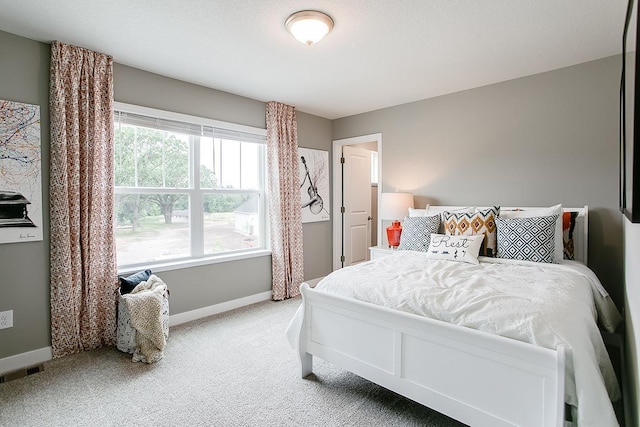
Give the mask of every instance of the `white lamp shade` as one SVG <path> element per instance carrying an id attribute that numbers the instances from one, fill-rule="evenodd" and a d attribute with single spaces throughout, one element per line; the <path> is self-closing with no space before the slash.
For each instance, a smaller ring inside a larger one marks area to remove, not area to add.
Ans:
<path id="1" fill-rule="evenodd" d="M 394 193 L 381 193 L 379 218 L 383 220 L 403 220 L 408 214 L 408 208 L 413 208 L 414 206 L 413 194 L 409 193 L 401 193 L 398 192 Z"/>
<path id="2" fill-rule="evenodd" d="M 302 43 L 309 45 L 316 43 L 329 33 L 333 27 L 333 20 L 327 15 L 321 12 L 308 10 L 294 13 L 289 17 L 285 23 L 286 28 L 296 39 Z"/>

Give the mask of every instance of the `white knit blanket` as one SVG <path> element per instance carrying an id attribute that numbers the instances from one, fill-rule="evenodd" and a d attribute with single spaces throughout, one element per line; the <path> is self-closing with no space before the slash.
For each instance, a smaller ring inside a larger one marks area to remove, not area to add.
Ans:
<path id="1" fill-rule="evenodd" d="M 164 295 L 167 289 L 166 285 L 157 275 L 151 275 L 148 280 L 137 285 L 130 294 L 121 295 L 129 312 L 131 325 L 136 331 L 136 342 L 137 346 L 132 358 L 133 362 L 140 361 L 147 363 L 153 363 L 163 358 L 163 351 L 166 345 L 166 338 L 164 334 L 161 314 Z"/>

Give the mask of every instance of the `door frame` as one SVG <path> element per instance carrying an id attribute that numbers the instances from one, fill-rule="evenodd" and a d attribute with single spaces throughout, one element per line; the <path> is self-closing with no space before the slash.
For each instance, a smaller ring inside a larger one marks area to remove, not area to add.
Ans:
<path id="1" fill-rule="evenodd" d="M 342 215 L 340 210 L 342 203 L 342 177 L 341 172 L 342 170 L 340 160 L 343 146 L 363 144 L 373 142 L 377 142 L 378 164 L 378 185 L 377 189 L 378 195 L 378 212 L 381 191 L 382 187 L 382 133 L 376 133 L 361 136 L 334 140 L 332 149 L 333 155 L 332 163 L 333 169 L 333 184 L 332 188 L 333 196 L 333 242 L 332 265 L 333 270 L 341 269 L 340 259 L 342 244 Z M 376 226 L 378 231 L 377 235 L 378 239 L 377 244 L 381 245 L 381 220 L 378 218 Z"/>

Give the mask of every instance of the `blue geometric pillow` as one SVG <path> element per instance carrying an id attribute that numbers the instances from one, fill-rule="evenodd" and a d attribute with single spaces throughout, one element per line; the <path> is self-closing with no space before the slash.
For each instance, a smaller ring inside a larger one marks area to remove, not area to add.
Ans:
<path id="1" fill-rule="evenodd" d="M 496 217 L 497 235 L 497 257 L 502 258 L 547 263 L 553 263 L 555 252 L 555 228 L 558 215 L 553 215 L 549 216 L 524 218 L 508 218 Z"/>
<path id="2" fill-rule="evenodd" d="M 440 226 L 440 215 L 434 215 L 436 216 L 422 217 L 406 217 L 403 222 L 402 227 L 402 231 L 400 241 L 399 250 L 410 250 L 426 252 L 428 250 L 432 233 L 437 233 Z"/>

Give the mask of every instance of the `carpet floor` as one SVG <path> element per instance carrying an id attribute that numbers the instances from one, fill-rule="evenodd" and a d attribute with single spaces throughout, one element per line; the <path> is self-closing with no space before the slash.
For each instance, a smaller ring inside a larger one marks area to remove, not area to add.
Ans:
<path id="1" fill-rule="evenodd" d="M 300 303 L 299 298 L 280 302 L 266 301 L 171 328 L 163 359 L 152 365 L 131 362 L 131 355 L 117 351 L 114 347 L 102 348 L 46 362 L 44 371 L 0 385 L 0 426 L 272 426 L 423 426 L 446 427 L 463 425 L 445 416 L 319 359 L 314 359 L 314 373 L 305 379 L 299 377 L 299 363 L 285 336 L 285 329 Z"/>

